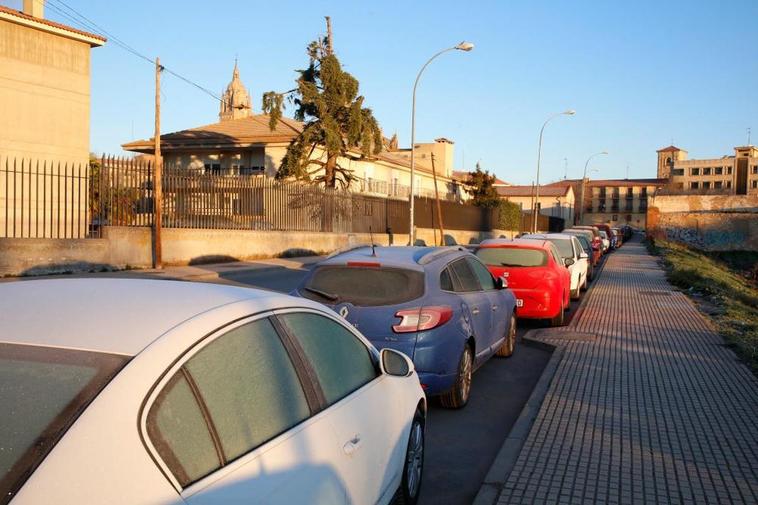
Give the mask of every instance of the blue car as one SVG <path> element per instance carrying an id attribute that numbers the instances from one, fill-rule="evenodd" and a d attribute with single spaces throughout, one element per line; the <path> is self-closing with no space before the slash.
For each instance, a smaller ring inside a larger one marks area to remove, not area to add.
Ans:
<path id="1" fill-rule="evenodd" d="M 514 352 L 516 323 L 515 298 L 502 279 L 495 278 L 478 258 L 462 247 L 362 247 L 329 257 L 316 265 L 292 294 L 321 302 L 330 307 L 359 330 L 379 349 L 387 347 L 401 351 L 412 358 L 426 395 L 439 395 L 444 407 L 462 408 L 469 399 L 472 372 L 493 355 L 509 356 Z"/>

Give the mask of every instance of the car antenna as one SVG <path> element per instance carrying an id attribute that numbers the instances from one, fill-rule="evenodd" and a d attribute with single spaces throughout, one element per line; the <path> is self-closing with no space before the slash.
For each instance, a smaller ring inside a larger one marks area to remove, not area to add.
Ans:
<path id="1" fill-rule="evenodd" d="M 369 231 L 371 244 L 372 252 L 372 257 L 376 257 L 375 246 L 373 239 L 372 229 L 370 225 L 369 227 Z"/>

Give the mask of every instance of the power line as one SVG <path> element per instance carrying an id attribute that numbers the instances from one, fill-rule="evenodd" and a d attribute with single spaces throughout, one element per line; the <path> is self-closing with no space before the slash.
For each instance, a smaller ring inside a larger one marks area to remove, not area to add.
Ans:
<path id="1" fill-rule="evenodd" d="M 107 38 L 119 47 L 139 58 L 155 66 L 155 60 L 141 53 L 137 50 L 100 26 L 67 4 L 62 0 L 49 0 L 45 2 L 42 0 L 34 0 L 43 5 L 46 5 L 54 11 L 84 29 Z M 225 103 L 224 99 L 220 97 L 213 92 L 194 81 L 165 66 L 161 65 L 161 69 L 175 77 L 205 93 L 220 102 Z"/>

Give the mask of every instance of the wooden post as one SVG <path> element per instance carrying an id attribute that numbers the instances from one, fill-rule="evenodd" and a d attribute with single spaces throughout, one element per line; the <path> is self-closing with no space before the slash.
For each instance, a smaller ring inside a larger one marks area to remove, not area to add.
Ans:
<path id="1" fill-rule="evenodd" d="M 155 59 L 155 122 L 154 145 L 154 190 L 153 209 L 154 213 L 153 230 L 153 268 L 162 269 L 162 264 L 161 230 L 162 226 L 162 162 L 160 140 L 160 74 L 163 68 L 160 64 L 159 58 Z"/>
<path id="2" fill-rule="evenodd" d="M 431 159 L 434 185 L 435 193 L 436 206 L 440 232 L 440 245 L 443 246 L 445 245 L 444 238 L 444 232 L 443 219 L 441 210 L 441 206 L 439 198 L 437 182 L 435 163 L 435 157 L 432 153 Z"/>

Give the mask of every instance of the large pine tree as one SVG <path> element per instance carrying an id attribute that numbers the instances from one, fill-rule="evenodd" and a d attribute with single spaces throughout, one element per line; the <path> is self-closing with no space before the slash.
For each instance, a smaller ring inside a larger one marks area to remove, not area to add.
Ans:
<path id="1" fill-rule="evenodd" d="M 354 151 L 360 152 L 359 158 L 378 154 L 382 148 L 382 136 L 380 128 L 370 108 L 363 107 L 364 97 L 359 95 L 359 83 L 352 75 L 344 71 L 332 48 L 331 36 L 327 35 L 308 45 L 309 66 L 305 69 L 298 71 L 297 88 L 286 93 L 267 92 L 263 96 L 263 111 L 270 115 L 270 129 L 274 129 L 282 114 L 285 98 L 295 105 L 294 118 L 305 123 L 302 132 L 291 142 L 276 175 L 277 180 L 291 177 L 323 185 L 328 188 L 348 187 L 354 177 L 351 170 L 339 163 L 339 158 L 355 157 Z M 319 158 L 313 154 L 321 149 L 325 154 Z"/>
<path id="2" fill-rule="evenodd" d="M 472 196 L 472 204 L 483 207 L 490 208 L 497 207 L 500 203 L 500 198 L 494 185 L 496 177 L 487 171 L 481 169 L 480 164 L 477 163 L 475 171 L 469 173 L 467 182 L 468 188 L 465 189 Z"/>

